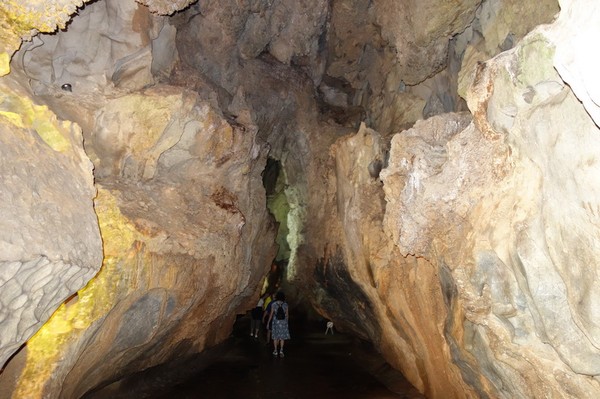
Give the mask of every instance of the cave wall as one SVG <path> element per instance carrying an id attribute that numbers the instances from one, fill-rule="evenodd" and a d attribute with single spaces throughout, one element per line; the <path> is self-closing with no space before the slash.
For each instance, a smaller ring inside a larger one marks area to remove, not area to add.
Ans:
<path id="1" fill-rule="evenodd" d="M 596 58 L 590 42 L 597 34 L 598 7 L 590 1 L 560 1 L 560 10 L 555 0 L 526 4 L 511 0 L 443 2 L 295 1 L 256 2 L 218 1 L 103 1 L 89 4 L 57 35 L 37 35 L 18 50 L 17 38 L 29 38 L 32 28 L 51 31 L 67 21 L 61 12 L 45 15 L 53 24 L 33 20 L 22 26 L 9 18 L 4 59 L 12 56 L 11 73 L 2 78 L 2 123 L 7 133 L 3 147 L 3 212 L 7 226 L 2 244 L 2 348 L 6 359 L 28 340 L 0 376 L 0 389 L 17 397 L 78 397 L 92 390 L 109 395 L 128 374 L 208 348 L 228 337 L 236 314 L 251 308 L 275 252 L 275 225 L 267 210 L 260 176 L 269 156 L 281 162 L 286 188 L 290 255 L 283 286 L 294 300 L 305 300 L 343 330 L 368 340 L 428 398 L 598 397 L 596 250 L 597 109 Z M 58 305 L 71 295 L 42 329 L 29 339 Z M 29 291 L 28 277 L 41 282 Z M 81 3 L 68 1 L 68 14 Z M 35 152 L 35 164 L 22 159 Z M 101 265 L 100 273 L 80 290 Z"/>
<path id="2" fill-rule="evenodd" d="M 267 210 L 261 176 L 269 148 L 256 140 L 258 130 L 240 106 L 240 118 L 222 112 L 210 87 L 198 91 L 162 83 L 177 60 L 173 27 L 135 2 L 96 2 L 80 11 L 69 29 L 54 35 L 39 35 L 13 55 L 12 73 L 2 80 L 3 85 L 14 84 L 20 91 L 2 102 L 16 121 L 29 106 L 33 110 L 23 124 L 30 137 L 21 133 L 8 143 L 22 156 L 7 157 L 3 167 L 7 181 L 36 168 L 34 163 L 21 172 L 15 166 L 27 162 L 24 154 L 39 153 L 40 170 L 54 173 L 65 163 L 57 177 L 40 176 L 29 180 L 33 190 L 48 197 L 26 200 L 33 210 L 18 206 L 14 193 L 31 190 L 16 183 L 8 183 L 10 197 L 5 198 L 5 215 L 15 215 L 65 231 L 61 242 L 55 233 L 40 231 L 24 245 L 19 238 L 6 239 L 3 268 L 7 278 L 0 296 L 13 310 L 23 310 L 19 320 L 17 311 L 2 326 L 18 337 L 4 348 L 6 359 L 54 313 L 52 317 L 11 361 L 1 379 L 2 391 L 16 397 L 80 397 L 90 391 L 115 389 L 120 378 L 155 365 L 202 351 L 226 339 L 234 322 L 259 293 L 261 280 L 275 255 L 275 225 Z M 19 258 L 9 259 L 19 245 L 45 255 L 23 263 L 22 277 L 13 277 L 20 268 Z M 53 152 L 65 153 L 75 160 L 63 160 Z M 44 234 L 57 248 L 37 237 Z M 64 122 L 58 122 L 48 107 L 54 110 Z M 19 282 L 27 283 L 26 288 L 17 292 Z M 31 321 L 33 310 L 37 306 L 35 324 Z M 62 206 L 69 210 L 61 221 Z M 103 265 L 98 274 L 82 289 L 85 284 Z M 47 193 L 49 184 L 58 194 Z M 30 105 L 31 98 L 44 105 Z"/>
<path id="3" fill-rule="evenodd" d="M 81 129 L 71 122 L 59 120 L 53 111 L 33 101 L 18 80 L 11 77 L 2 78 L 2 91 L 0 113 L 0 128 L 2 132 L 2 165 L 0 169 L 2 184 L 1 210 L 3 223 L 0 244 L 2 255 L 0 261 L 1 284 L 0 299 L 0 363 L 4 364 L 13 353 L 40 328 L 56 308 L 91 278 L 100 268 L 102 256 L 102 245 L 92 201 L 95 194 L 92 171 L 93 166 L 83 150 Z M 22 37 L 31 37 L 34 28 L 40 31 L 53 31 L 58 26 L 64 26 L 71 14 L 82 2 L 65 1 L 57 3 L 55 9 L 46 9 L 40 1 L 23 4 L 8 2 L 2 3 L 2 30 L 0 44 L 0 77 L 10 72 L 9 64 L 11 57 L 20 44 Z M 62 205 L 69 210 L 62 215 L 58 215 Z"/>
<path id="4" fill-rule="evenodd" d="M 316 266 L 312 278 L 322 287 L 314 293 L 321 310 L 343 326 L 360 332 L 376 342 L 388 360 L 404 371 L 412 383 L 430 397 L 594 397 L 599 394 L 596 380 L 595 309 L 595 230 L 590 205 L 581 199 L 594 197 L 597 175 L 595 154 L 597 127 L 594 117 L 593 91 L 571 89 L 569 78 L 575 83 L 593 79 L 585 70 L 595 64 L 588 56 L 574 54 L 573 47 L 566 44 L 574 25 L 593 20 L 583 2 L 565 2 L 558 22 L 535 30 L 509 50 L 500 45 L 494 57 L 473 62 L 465 57 L 461 75 L 467 88 L 462 88 L 471 115 L 442 113 L 392 137 L 388 165 L 380 172 L 386 205 L 377 205 L 382 196 L 374 195 L 368 173 L 377 146 L 368 141 L 341 152 L 337 146 L 349 145 L 338 140 L 334 157 L 337 169 L 329 184 L 335 187 L 337 214 L 324 223 L 332 230 L 326 250 L 321 243 L 313 243 L 314 252 L 323 254 L 322 263 Z M 339 285 L 347 286 L 358 301 L 350 302 Z M 363 143 L 365 131 L 361 128 L 352 140 Z M 346 321 L 352 313 L 368 313 L 358 320 Z M 383 214 L 383 228 L 377 228 Z M 375 329 L 369 320 L 378 320 Z"/>
<path id="5" fill-rule="evenodd" d="M 68 121 L 60 121 L 54 113 L 45 106 L 34 104 L 17 83 L 6 77 L 2 93 L 3 106 L 0 110 L 0 127 L 2 134 L 0 178 L 2 182 L 0 245 L 2 256 L 0 261 L 1 313 L 0 335 L 1 341 L 0 362 L 4 363 L 21 345 L 37 331 L 59 305 L 80 288 L 99 270 L 102 259 L 102 244 L 93 205 L 96 190 L 93 183 L 92 165 L 82 149 L 82 133 L 77 125 Z M 63 207 L 69 211 L 62 213 Z"/>

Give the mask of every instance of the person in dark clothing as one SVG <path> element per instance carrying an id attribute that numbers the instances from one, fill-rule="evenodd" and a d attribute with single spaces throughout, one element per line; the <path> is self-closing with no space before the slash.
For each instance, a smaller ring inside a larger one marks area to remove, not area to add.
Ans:
<path id="1" fill-rule="evenodd" d="M 263 317 L 262 319 L 264 326 L 265 324 L 266 335 L 266 339 L 267 345 L 269 345 L 271 337 L 271 324 L 269 318 L 270 313 L 273 302 L 273 296 L 270 292 L 266 298 L 265 297 L 264 305 L 265 309 L 263 313 Z"/>
<path id="2" fill-rule="evenodd" d="M 259 300 L 256 306 L 252 309 L 251 314 L 251 325 L 250 336 L 258 339 L 258 334 L 259 332 L 263 314 L 263 309 L 264 301 L 266 296 L 266 292 Z"/>

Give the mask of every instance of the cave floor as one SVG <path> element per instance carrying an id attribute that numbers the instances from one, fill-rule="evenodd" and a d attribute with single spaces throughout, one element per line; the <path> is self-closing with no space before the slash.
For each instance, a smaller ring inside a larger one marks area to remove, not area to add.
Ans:
<path id="1" fill-rule="evenodd" d="M 249 337 L 249 324 L 239 321 L 232 337 L 221 349 L 221 354 L 205 368 L 189 377 L 186 381 L 153 397 L 153 399 L 184 398 L 253 398 L 301 399 L 306 398 L 326 399 L 402 398 L 406 399 L 423 398 L 404 378 L 400 373 L 394 370 L 366 343 L 338 332 L 325 335 L 325 323 L 304 324 L 302 329 L 291 327 L 292 339 L 285 344 L 285 358 L 272 356 L 273 346 L 267 345 L 263 334 L 257 339 Z"/>

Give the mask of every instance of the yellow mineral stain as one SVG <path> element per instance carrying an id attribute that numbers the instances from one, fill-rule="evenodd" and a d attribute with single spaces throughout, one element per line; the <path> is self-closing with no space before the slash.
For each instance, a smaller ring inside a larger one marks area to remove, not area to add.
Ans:
<path id="1" fill-rule="evenodd" d="M 11 58 L 9 54 L 5 52 L 0 52 L 0 76 L 2 76 L 7 75 L 10 71 L 10 58 Z"/>
<path id="2" fill-rule="evenodd" d="M 133 94 L 128 96 L 123 97 L 114 103 L 114 106 L 118 108 L 118 113 L 123 120 L 133 118 L 137 132 L 130 137 L 130 147 L 134 156 L 141 156 L 145 154 L 154 147 L 161 136 L 172 119 L 173 114 L 181 105 L 182 99 L 180 95 L 150 96 L 137 94 Z"/>
<path id="3" fill-rule="evenodd" d="M 135 241 L 142 238 L 132 222 L 122 215 L 115 196 L 109 191 L 99 186 L 98 193 L 95 203 L 95 207 L 104 244 L 104 250 L 105 258 L 113 256 L 117 257 L 121 256 L 134 246 Z"/>
<path id="4" fill-rule="evenodd" d="M 17 113 L 5 111 L 0 110 L 0 117 L 4 118 L 7 122 L 20 128 L 24 128 L 25 127 L 21 115 Z"/>
<path id="5" fill-rule="evenodd" d="M 20 96 L 16 93 L 8 91 L 0 94 L 0 117 L 2 117 L 8 122 L 20 128 L 33 129 L 47 145 L 57 152 L 65 152 L 73 150 L 71 144 L 69 137 L 71 133 L 71 122 L 67 121 L 59 121 L 54 113 L 48 109 L 46 105 L 36 105 L 28 98 L 24 96 Z"/>
<path id="6" fill-rule="evenodd" d="M 10 30 L 19 36 L 29 36 L 32 30 L 36 30 L 42 32 L 51 32 L 55 31 L 57 27 L 63 29 L 72 14 L 76 12 L 78 6 L 89 0 L 75 2 L 75 4 L 69 4 L 69 2 L 59 3 L 48 5 L 46 0 L 31 0 L 25 3 L 19 0 L 4 0 L 0 6 L 0 22 L 4 29 Z"/>
<path id="7" fill-rule="evenodd" d="M 59 124 L 55 119 L 54 113 L 50 115 L 46 114 L 48 109 L 44 106 L 42 111 L 32 122 L 33 127 L 42 139 L 54 150 L 60 152 L 66 152 L 72 149 L 70 140 L 66 136 L 68 133 L 71 122 L 65 121 Z M 54 115 L 54 120 L 49 118 Z M 47 116 L 41 116 L 45 114 Z"/>
<path id="8" fill-rule="evenodd" d="M 120 211 L 115 197 L 107 190 L 100 187 L 95 205 L 104 244 L 105 256 L 101 270 L 87 285 L 78 292 L 77 299 L 68 304 L 61 305 L 42 328 L 27 342 L 27 361 L 11 398 L 43 398 L 44 384 L 50 379 L 54 370 L 60 363 L 69 343 L 78 341 L 85 330 L 111 310 L 117 302 L 119 293 L 126 294 L 131 280 L 132 267 L 124 267 L 124 263 L 135 262 L 139 235 L 132 224 Z"/>

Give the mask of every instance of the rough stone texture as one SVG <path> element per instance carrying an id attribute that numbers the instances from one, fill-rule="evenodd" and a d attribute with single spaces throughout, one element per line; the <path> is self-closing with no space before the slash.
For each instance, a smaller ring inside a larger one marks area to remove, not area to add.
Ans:
<path id="1" fill-rule="evenodd" d="M 74 12 L 88 0 L 38 0 L 24 1 L 9 0 L 3 1 L 0 5 L 0 76 L 7 74 L 10 69 L 8 64 L 12 55 L 19 47 L 22 39 L 29 40 L 38 32 L 53 32 L 58 28 L 64 28 Z"/>
<path id="2" fill-rule="evenodd" d="M 526 35 L 535 25 L 551 21 L 557 9 L 554 1 L 531 6 L 512 1 L 412 2 L 333 1 L 305 2 L 199 2 L 167 23 L 131 3 L 98 2 L 81 16 L 101 24 L 118 22 L 126 43 L 98 63 L 82 62 L 79 76 L 63 61 L 76 41 L 61 32 L 53 50 L 29 48 L 22 53 L 26 72 L 34 71 L 33 88 L 60 115 L 82 125 L 88 154 L 94 162 L 99 194 L 95 204 L 105 246 L 104 267 L 96 279 L 63 306 L 17 356 L 21 376 L 14 392 L 20 397 L 78 397 L 95 388 L 106 394 L 126 388 L 126 374 L 214 345 L 228 335 L 236 313 L 252 307 L 262 278 L 275 254 L 275 232 L 267 211 L 260 176 L 268 155 L 281 162 L 288 228 L 289 258 L 282 285 L 291 297 L 306 300 L 343 330 L 369 340 L 423 393 L 432 398 L 595 398 L 599 396 L 597 249 L 598 126 L 593 71 L 597 58 L 574 31 L 595 33 L 598 8 L 591 1 L 563 2 L 558 21 Z M 67 71 L 75 83 L 73 92 L 63 92 L 51 72 Z M 447 113 L 462 106 L 456 96 L 459 79 L 470 113 Z M 78 78 L 90 74 L 90 90 L 78 90 Z M 152 3 L 153 11 L 169 13 L 167 3 Z M 347 128 L 362 119 L 374 128 Z M 176 39 L 178 51 L 159 51 Z M 91 17 L 108 5 L 105 18 Z M 172 71 L 170 85 L 158 84 Z M 172 68 L 178 52 L 182 63 Z M 88 32 L 81 26 L 71 32 Z"/>
<path id="3" fill-rule="evenodd" d="M 468 205 L 455 203 L 468 169 L 461 167 L 480 158 L 481 154 L 472 154 L 473 159 L 468 162 L 465 160 L 455 161 L 461 165 L 451 169 L 446 167 L 453 154 L 447 143 L 458 133 L 464 130 L 470 121 L 470 115 L 453 115 L 449 114 L 417 122 L 413 128 L 394 136 L 392 140 L 389 167 L 383 171 L 384 188 L 388 204 L 386 226 L 392 235 L 393 241 L 398 243 L 400 252 L 430 258 L 428 231 L 440 231 L 438 223 L 452 225 L 448 219 L 456 221 L 457 228 L 465 215 L 463 209 L 469 209 Z M 441 209 L 424 205 L 417 201 L 417 193 L 428 200 L 439 201 L 445 206 Z M 433 186 L 430 192 L 423 192 L 423 182 L 437 180 L 436 184 L 428 184 L 427 188 Z M 461 138 L 463 143 L 477 140 L 477 132 L 470 137 Z M 412 229 L 424 229 L 416 232 Z M 460 156 L 460 148 L 456 149 Z M 390 210 L 397 212 L 392 214 Z"/>
<path id="4" fill-rule="evenodd" d="M 135 0 L 139 3 L 147 6 L 152 13 L 156 13 L 162 15 L 170 15 L 189 6 L 189 5 L 194 3 L 198 0 Z"/>
<path id="5" fill-rule="evenodd" d="M 581 198 L 595 198 L 598 172 L 595 159 L 597 128 L 553 68 L 554 43 L 535 33 L 512 51 L 478 66 L 467 100 L 475 121 L 469 125 L 469 117 L 448 115 L 433 118 L 393 137 L 389 165 L 382 173 L 387 202 L 384 228 L 394 244 L 377 246 L 377 196 L 368 183 L 368 158 L 377 145 L 370 143 L 360 145 L 335 146 L 336 170 L 329 196 L 320 201 L 333 201 L 327 208 L 337 210 L 339 214 L 312 223 L 330 228 L 326 244 L 309 229 L 303 256 L 323 254 L 312 275 L 316 307 L 341 326 L 373 339 L 392 363 L 399 366 L 415 386 L 431 397 L 547 397 L 597 397 L 599 387 L 595 380 L 598 351 L 595 344 L 597 311 L 594 283 L 596 237 L 593 206 Z M 556 25 L 544 31 L 551 38 L 566 38 Z M 396 249 L 407 260 L 394 262 Z M 364 194 L 371 202 L 360 206 Z"/>
<path id="6" fill-rule="evenodd" d="M 304 66 L 315 79 L 319 79 L 320 63 L 318 41 L 323 32 L 328 10 L 326 0 L 297 1 L 285 0 L 270 2 L 248 2 L 242 6 L 233 0 L 220 1 L 211 0 L 197 3 L 177 19 L 179 29 L 178 41 L 180 48 L 196 48 L 194 52 L 184 51 L 185 62 L 196 67 L 211 81 L 234 95 L 238 87 L 244 85 L 244 76 L 235 74 L 239 71 L 239 64 L 244 65 L 243 60 L 255 58 L 263 53 L 268 54 L 280 62 L 286 64 L 292 63 Z"/>
<path id="7" fill-rule="evenodd" d="M 53 397 L 79 397 L 89 390 L 103 386 L 128 374 L 171 359 L 173 349 L 183 344 L 179 354 L 198 352 L 225 339 L 236 317 L 255 294 L 261 277 L 269 266 L 264 260 L 273 258 L 275 233 L 267 212 L 260 174 L 266 159 L 266 149 L 255 143 L 256 127 L 225 120 L 218 110 L 194 93 L 176 87 L 158 86 L 149 90 L 112 99 L 99 111 L 98 123 L 88 140 L 88 146 L 94 150 L 100 194 L 95 204 L 105 245 L 104 269 L 63 313 L 53 318 L 40 335 L 28 344 L 28 356 L 45 358 L 46 368 L 32 363 L 22 374 L 26 377 L 16 391 L 23 397 L 34 396 L 41 385 Z M 71 356 L 58 362 L 42 350 L 50 343 Z M 66 320 L 70 328 L 58 328 Z"/>
<path id="8" fill-rule="evenodd" d="M 591 220 L 593 209 L 583 198 L 594 198 L 598 172 L 596 159 L 598 130 L 581 105 L 553 68 L 553 45 L 539 33 L 530 35 L 518 47 L 479 67 L 467 99 L 475 122 L 450 139 L 443 149 L 444 157 L 440 159 L 435 145 L 425 145 L 426 152 L 419 156 L 418 148 L 403 133 L 393 139 L 389 168 L 383 176 L 387 199 L 386 224 L 402 251 L 431 259 L 438 268 L 446 270 L 446 283 L 455 287 L 451 296 L 452 311 L 446 320 L 445 337 L 450 347 L 452 361 L 461 366 L 464 380 L 482 397 L 542 397 L 550 392 L 557 397 L 597 397 L 600 388 L 592 377 L 598 373 L 598 351 L 595 342 L 597 313 L 595 280 L 588 277 L 594 273 L 597 232 Z M 414 131 L 424 139 L 430 135 L 430 129 L 417 124 Z"/>
<path id="9" fill-rule="evenodd" d="M 150 73 L 162 73 L 154 61 L 158 52 L 163 65 L 170 66 L 177 56 L 171 41 L 175 33 L 171 28 L 161 45 L 170 44 L 170 54 L 151 40 L 155 18 L 131 2 L 97 2 L 82 12 L 81 23 L 72 23 L 73 29 L 53 37 L 40 37 L 41 47 L 24 49 L 20 60 L 35 92 L 63 116 L 80 122 L 84 129 L 86 150 L 96 165 L 95 171 L 99 192 L 95 207 L 101 227 L 105 258 L 101 273 L 84 289 L 58 310 L 49 322 L 27 345 L 26 361 L 14 391 L 15 397 L 79 397 L 93 388 L 100 388 L 128 374 L 182 355 L 198 352 L 221 341 L 228 335 L 237 313 L 243 313 L 248 303 L 254 303 L 260 281 L 275 254 L 273 225 L 267 212 L 260 174 L 266 162 L 266 147 L 255 142 L 257 130 L 241 105 L 237 108 L 241 118 L 224 117 L 213 100 L 216 96 L 209 88 L 204 89 L 205 98 L 181 88 L 162 86 L 140 91 L 143 86 L 154 82 Z M 77 288 L 64 275 L 67 291 L 60 287 L 47 291 L 60 303 Z M 62 91 L 59 86 L 66 82 L 72 84 L 72 91 Z M 72 53 L 82 43 L 90 44 L 80 52 Z M 32 212 L 24 210 L 24 218 Z"/>
<path id="10" fill-rule="evenodd" d="M 328 199 L 333 203 L 326 203 L 334 212 L 324 212 L 324 219 L 310 223 L 311 229 L 325 230 L 326 244 L 324 250 L 318 240 L 307 239 L 307 246 L 314 246 L 315 252 L 322 256 L 307 284 L 314 293 L 311 297 L 317 309 L 336 322 L 339 328 L 352 331 L 373 342 L 392 365 L 402 370 L 414 385 L 428 397 L 459 397 L 468 395 L 471 390 L 461 379 L 459 368 L 446 361 L 450 350 L 443 336 L 443 317 L 448 311 L 436 268 L 422 258 L 404 257 L 385 234 L 383 220 L 386 204 L 378 171 L 386 162 L 387 144 L 378 133 L 363 126 L 357 133 L 338 140 L 331 148 L 333 166 L 329 170 Z M 444 128 L 438 128 L 438 140 L 443 141 Z M 469 120 L 465 115 L 460 120 Z"/>
<path id="11" fill-rule="evenodd" d="M 328 46 L 327 75 L 348 82 L 353 88 L 352 104 L 364 106 L 368 111 L 368 123 L 384 135 L 422 118 L 423 108 L 431 92 L 424 93 L 425 97 L 418 96 L 419 91 L 411 94 L 412 88 L 446 68 L 449 38 L 465 29 L 471 21 L 480 2 L 476 0 L 449 2 L 435 0 L 402 2 L 390 0 L 373 2 L 362 0 L 335 1 L 332 7 Z M 423 102 L 415 115 L 415 97 Z"/>
<path id="12" fill-rule="evenodd" d="M 485 1 L 477 11 L 473 24 L 456 38 L 456 52 L 461 54 L 462 65 L 458 73 L 459 83 L 458 91 L 464 98 L 467 88 L 471 84 L 473 72 L 479 62 L 484 62 L 496 55 L 513 47 L 529 32 L 538 25 L 546 23 L 551 23 L 559 11 L 557 0 L 545 0 L 534 2 L 526 2 L 515 0 Z"/>
<path id="13" fill-rule="evenodd" d="M 10 77 L 0 79 L 1 92 L 0 101 L 0 183 L 2 187 L 0 197 L 0 364 L 4 364 L 8 357 L 33 335 L 63 301 L 83 286 L 101 267 L 102 245 L 92 201 L 95 195 L 91 163 L 84 153 L 81 132 L 77 125 L 70 122 L 60 122 L 47 107 L 34 104 L 26 92 Z"/>
<path id="14" fill-rule="evenodd" d="M 109 96 L 113 90 L 135 91 L 154 83 L 154 76 L 163 73 L 168 75 L 176 58 L 175 48 L 169 38 L 173 36 L 171 30 L 164 18 L 151 15 L 146 8 L 132 1 L 105 0 L 86 6 L 70 24 L 66 34 L 38 35 L 30 42 L 25 43 L 15 56 L 15 60 L 25 72 L 30 80 L 30 84 L 36 95 L 47 95 L 58 92 L 64 84 L 69 84 L 72 92 L 81 96 L 94 94 L 99 92 Z"/>

